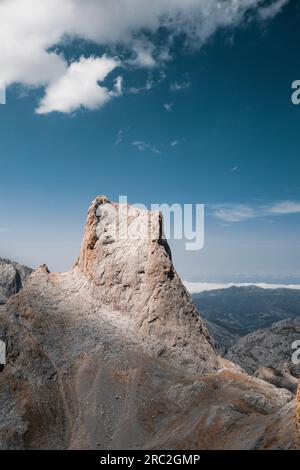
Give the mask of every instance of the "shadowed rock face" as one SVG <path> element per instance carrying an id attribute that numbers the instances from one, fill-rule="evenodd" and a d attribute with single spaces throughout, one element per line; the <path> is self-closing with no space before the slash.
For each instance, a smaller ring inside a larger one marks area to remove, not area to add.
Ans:
<path id="1" fill-rule="evenodd" d="M 33 270 L 27 267 L 11 261 L 6 259 L 0 258 L 0 304 L 4 304 L 8 298 L 15 294 L 19 292 L 22 287 L 23 287 L 24 283 Z"/>
<path id="2" fill-rule="evenodd" d="M 224 328 L 212 322 L 205 320 L 206 325 L 214 345 L 215 350 L 222 356 L 226 356 L 227 350 L 238 341 L 239 337 L 231 333 Z"/>
<path id="3" fill-rule="evenodd" d="M 252 373 L 260 366 L 273 367 L 285 373 L 289 373 L 298 378 L 300 377 L 300 365 L 292 364 L 292 355 L 294 351 L 292 347 L 293 343 L 300 339 L 300 319 L 289 319 L 275 323 L 269 328 L 258 330 L 251 333 L 239 339 L 227 352 L 226 357 L 231 360 L 239 364 L 247 372 Z"/>
<path id="4" fill-rule="evenodd" d="M 33 273 L 21 292 L 10 299 L 0 317 L 0 338 L 7 343 L 7 363 L 0 375 L 0 447 L 4 449 L 71 449 L 121 449 L 142 448 L 146 449 L 283 448 L 296 448 L 298 444 L 296 430 L 296 403 L 290 392 L 244 374 L 238 367 L 216 355 L 205 327 L 173 267 L 169 249 L 162 236 L 161 215 L 129 207 L 129 225 L 133 232 L 151 227 L 151 236 L 135 240 L 114 236 L 116 216 L 118 230 L 122 229 L 124 208 L 111 203 L 105 197 L 97 197 L 90 207 L 82 248 L 78 261 L 67 274 L 50 273 L 45 265 Z"/>

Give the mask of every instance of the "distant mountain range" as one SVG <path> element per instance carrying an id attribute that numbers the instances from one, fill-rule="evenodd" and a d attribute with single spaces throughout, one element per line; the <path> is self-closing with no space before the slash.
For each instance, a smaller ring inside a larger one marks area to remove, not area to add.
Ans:
<path id="1" fill-rule="evenodd" d="M 234 286 L 226 289 L 221 289 L 201 292 L 193 295 L 193 301 L 200 312 L 203 318 L 226 330 L 233 335 L 243 336 L 258 329 L 270 327 L 273 323 L 290 318 L 295 318 L 300 317 L 300 290 L 283 288 L 273 289 L 264 289 L 256 286 L 238 287 Z"/>
<path id="2" fill-rule="evenodd" d="M 193 295 L 193 300 L 202 316 L 205 320 L 216 349 L 221 355 L 238 364 L 247 372 L 275 383 L 281 382 L 286 384 L 288 379 L 291 383 L 287 388 L 294 391 L 295 385 L 293 377 L 300 377 L 300 366 L 292 364 L 292 343 L 296 340 L 300 340 L 300 291 L 295 289 L 280 288 L 274 289 L 267 289 L 254 286 L 246 287 L 235 287 L 206 291 Z M 284 373 L 284 377 L 279 375 Z"/>

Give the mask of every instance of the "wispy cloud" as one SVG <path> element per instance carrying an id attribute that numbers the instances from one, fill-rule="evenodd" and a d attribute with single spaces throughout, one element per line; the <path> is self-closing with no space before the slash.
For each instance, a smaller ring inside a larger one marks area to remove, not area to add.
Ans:
<path id="1" fill-rule="evenodd" d="M 191 85 L 191 83 L 190 81 L 186 81 L 180 82 L 175 81 L 170 84 L 170 90 L 173 92 L 175 92 L 188 89 Z"/>
<path id="2" fill-rule="evenodd" d="M 235 166 L 231 168 L 230 171 L 232 173 L 236 172 L 239 168 L 238 166 Z"/>
<path id="3" fill-rule="evenodd" d="M 261 7 L 258 11 L 260 16 L 263 20 L 268 18 L 272 18 L 277 15 L 290 0 L 277 0 L 277 2 L 269 4 L 269 5 L 265 7 Z"/>
<path id="4" fill-rule="evenodd" d="M 175 140 L 173 141 L 172 141 L 170 145 L 173 147 L 175 147 L 179 144 L 179 140 Z"/>
<path id="5" fill-rule="evenodd" d="M 116 139 L 114 143 L 115 147 L 116 146 L 120 145 L 123 141 L 123 131 L 122 129 L 118 131 Z"/>
<path id="6" fill-rule="evenodd" d="M 231 223 L 244 221 L 249 219 L 256 218 L 256 212 L 254 208 L 250 206 L 242 204 L 229 204 L 227 205 L 220 205 L 212 206 L 212 213 L 213 217 L 224 222 L 231 222 Z"/>
<path id="7" fill-rule="evenodd" d="M 121 76 L 119 76 L 115 79 L 114 84 L 114 90 L 110 93 L 115 96 L 122 96 L 123 92 L 123 77 Z"/>
<path id="8" fill-rule="evenodd" d="M 145 84 L 141 86 L 133 86 L 126 88 L 125 92 L 128 93 L 137 94 L 150 91 L 165 81 L 166 77 L 166 73 L 162 70 L 160 71 L 159 71 L 158 75 L 156 74 L 149 73 Z"/>
<path id="9" fill-rule="evenodd" d="M 135 141 L 131 143 L 133 144 L 132 145 L 138 149 L 139 151 L 143 152 L 148 150 L 156 154 L 160 154 L 161 152 L 156 146 L 150 143 L 143 141 Z"/>
<path id="10" fill-rule="evenodd" d="M 133 46 L 133 50 L 135 54 L 135 57 L 133 61 L 132 60 L 133 65 L 140 67 L 152 68 L 156 66 L 157 65 L 156 61 L 154 57 L 155 48 L 154 45 L 141 39 L 136 42 L 137 43 Z"/>
<path id="11" fill-rule="evenodd" d="M 269 207 L 269 212 L 272 216 L 272 214 L 278 215 L 293 214 L 300 213 L 300 202 L 298 201 L 281 201 Z"/>
<path id="12" fill-rule="evenodd" d="M 165 110 L 168 112 L 171 112 L 173 108 L 173 103 L 171 102 L 167 103 L 163 103 L 165 104 L 163 105 Z"/>
<path id="13" fill-rule="evenodd" d="M 226 204 L 212 205 L 210 206 L 211 214 L 213 217 L 223 222 L 232 223 L 241 222 L 252 219 L 262 219 L 267 217 L 289 215 L 300 213 L 300 201 L 281 201 L 275 203 L 259 205 L 237 204 Z"/>

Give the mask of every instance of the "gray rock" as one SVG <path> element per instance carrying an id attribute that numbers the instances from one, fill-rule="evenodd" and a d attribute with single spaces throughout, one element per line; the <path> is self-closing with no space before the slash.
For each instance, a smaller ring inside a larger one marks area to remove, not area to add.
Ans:
<path id="1" fill-rule="evenodd" d="M 279 371 L 279 370 L 272 367 L 265 367 L 261 366 L 254 372 L 254 376 L 273 384 L 279 388 L 284 388 L 291 391 L 292 393 L 296 394 L 298 385 L 298 380 L 290 374 L 286 372 Z"/>
<path id="2" fill-rule="evenodd" d="M 269 328 L 258 330 L 251 333 L 239 339 L 227 352 L 226 357 L 232 361 L 240 365 L 243 369 L 252 374 L 261 366 L 270 367 L 277 369 L 282 372 L 290 374 L 298 378 L 300 375 L 300 366 L 292 363 L 292 359 L 293 351 L 292 346 L 293 342 L 300 339 L 300 319 L 290 319 L 281 321 L 274 324 Z"/>
<path id="3" fill-rule="evenodd" d="M 213 342 L 213 344 L 216 350 L 220 355 L 225 356 L 227 351 L 232 345 L 238 341 L 239 337 L 238 335 L 234 335 L 224 328 L 210 321 L 206 320 L 205 322 L 208 330 Z"/>
<path id="4" fill-rule="evenodd" d="M 29 268 L 20 264 L 6 259 L 0 258 L 0 304 L 4 304 L 8 298 L 20 291 L 29 275 L 31 274 L 32 270 Z"/>

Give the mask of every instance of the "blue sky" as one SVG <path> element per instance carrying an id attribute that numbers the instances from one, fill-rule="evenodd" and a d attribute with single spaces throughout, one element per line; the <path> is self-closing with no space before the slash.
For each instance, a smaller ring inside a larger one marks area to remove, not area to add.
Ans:
<path id="1" fill-rule="evenodd" d="M 296 2 L 286 2 L 261 2 L 259 20 L 256 8 L 219 26 L 220 20 L 213 9 L 208 19 L 211 29 L 204 34 L 206 22 L 200 23 L 196 38 L 190 36 L 191 25 L 187 13 L 183 12 L 185 31 L 167 40 L 157 25 L 151 26 L 151 34 L 136 43 L 127 39 L 54 40 L 53 49 L 60 61 L 62 54 L 69 67 L 60 78 L 38 77 L 47 69 L 48 63 L 39 69 L 35 63 L 12 67 L 0 62 L 0 72 L 8 83 L 7 104 L 0 107 L 1 171 L 0 202 L 0 255 L 19 260 L 32 266 L 45 262 L 54 270 L 66 270 L 78 255 L 88 204 L 98 194 L 105 194 L 116 201 L 120 195 L 127 195 L 130 203 L 202 203 L 206 204 L 205 247 L 199 252 L 186 252 L 182 242 L 171 241 L 176 267 L 184 279 L 221 281 L 234 280 L 282 280 L 298 282 L 300 277 L 299 233 L 300 219 L 299 145 L 300 107 L 291 104 L 291 83 L 300 77 L 300 58 L 296 48 L 300 38 L 300 9 Z M 99 95 L 96 81 L 90 95 L 81 98 L 82 87 L 70 80 L 74 62 L 86 70 L 87 65 L 98 67 L 95 73 L 104 74 Z M 15 16 L 11 13 L 12 28 L 9 34 L 13 36 Z M 38 58 L 41 50 L 29 43 Z M 113 62 L 103 64 L 103 53 Z M 274 5 L 278 7 L 266 15 L 264 11 Z"/>

